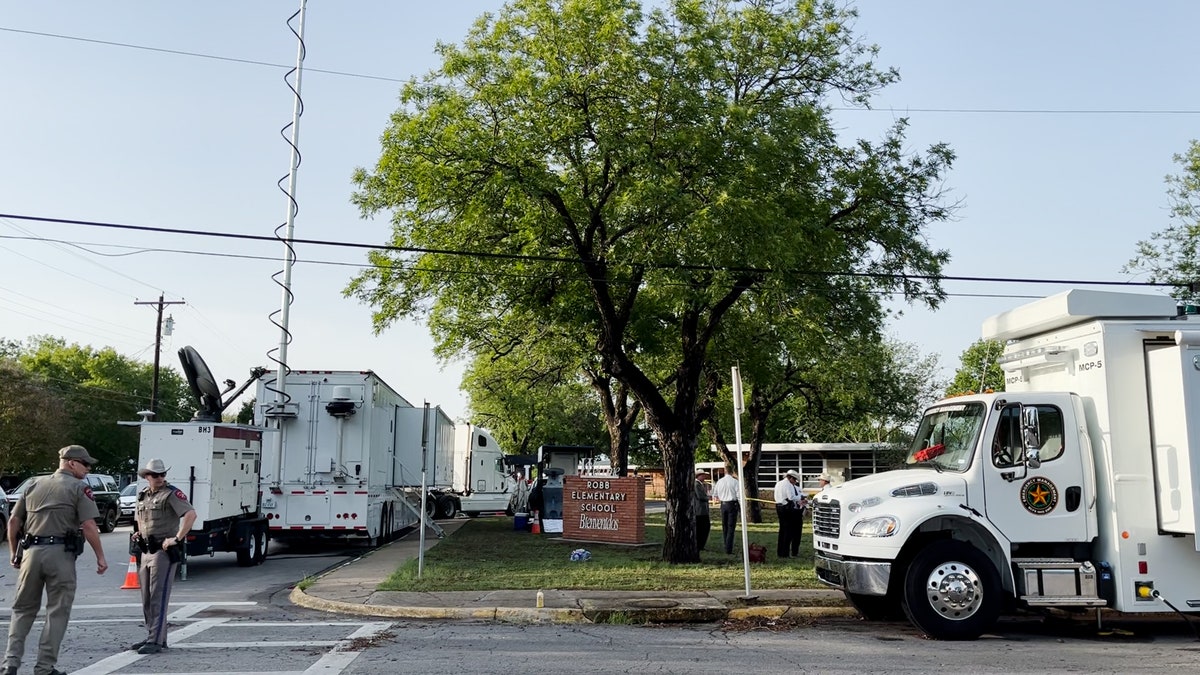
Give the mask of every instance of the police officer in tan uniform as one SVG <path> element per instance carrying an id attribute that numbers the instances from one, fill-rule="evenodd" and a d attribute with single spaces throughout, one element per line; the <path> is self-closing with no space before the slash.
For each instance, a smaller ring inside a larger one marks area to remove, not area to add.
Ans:
<path id="1" fill-rule="evenodd" d="M 37 479 L 24 489 L 11 513 L 7 528 L 11 565 L 19 570 L 17 589 L 13 604 L 3 671 L 4 675 L 15 675 L 25 651 L 25 641 L 40 607 L 43 589 L 47 597 L 45 624 L 40 637 L 35 674 L 61 675 L 55 667 L 69 620 L 76 589 L 76 558 L 82 551 L 84 538 L 96 554 L 98 575 L 108 568 L 95 519 L 100 515 L 90 488 L 82 480 L 96 462 L 81 445 L 71 445 L 59 450 L 59 468 L 54 474 Z"/>
<path id="2" fill-rule="evenodd" d="M 136 518 L 137 531 L 132 537 L 142 552 L 141 565 L 138 573 L 147 635 L 146 639 L 131 646 L 140 654 L 155 654 L 167 647 L 167 610 L 174 578 L 182 559 L 186 538 L 196 518 L 196 512 L 182 491 L 169 484 L 166 479 L 168 469 L 162 459 L 151 459 L 138 473 L 149 482 L 137 495 Z"/>

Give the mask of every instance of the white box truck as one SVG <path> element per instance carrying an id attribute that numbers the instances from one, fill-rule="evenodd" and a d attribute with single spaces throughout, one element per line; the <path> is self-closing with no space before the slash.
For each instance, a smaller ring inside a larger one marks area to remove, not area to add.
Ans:
<path id="1" fill-rule="evenodd" d="M 340 371 L 296 370 L 285 375 L 284 400 L 277 403 L 278 379 L 275 371 L 267 371 L 258 378 L 256 388 L 256 418 L 270 430 L 264 444 L 261 493 L 263 507 L 273 539 L 356 538 L 378 544 L 419 523 L 420 493 L 411 488 L 421 480 L 420 449 L 401 441 L 412 436 L 405 424 L 421 413 L 372 371 Z"/>
<path id="2" fill-rule="evenodd" d="M 813 515 L 815 565 L 819 580 L 842 590 L 868 619 L 904 614 L 924 633 L 939 639 L 973 639 L 989 628 L 1003 608 L 1014 607 L 1145 613 L 1200 610 L 1200 553 L 1195 530 L 1200 508 L 1200 315 L 1176 311 L 1176 301 L 1162 296 L 1074 290 L 1034 302 L 986 320 L 982 337 L 1007 343 L 999 363 L 1006 374 L 1006 391 L 944 399 L 925 410 L 904 468 L 828 487 L 816 497 Z"/>

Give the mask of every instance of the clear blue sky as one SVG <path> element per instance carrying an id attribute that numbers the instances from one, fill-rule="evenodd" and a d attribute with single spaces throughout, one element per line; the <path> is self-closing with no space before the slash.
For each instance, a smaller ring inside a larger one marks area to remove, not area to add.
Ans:
<path id="1" fill-rule="evenodd" d="M 955 220 L 930 229 L 932 244 L 952 251 L 949 275 L 1127 281 L 1119 271 L 1140 240 L 1169 223 L 1163 177 L 1176 169 L 1170 158 L 1200 134 L 1200 92 L 1193 46 L 1200 2 L 983 2 L 867 0 L 859 3 L 858 33 L 881 47 L 880 62 L 900 69 L 903 81 L 880 94 L 872 112 L 837 112 L 844 135 L 874 138 L 897 117 L 908 116 L 913 149 L 945 140 L 959 155 L 945 185 L 962 205 Z M 194 4 L 143 1 L 0 2 L 0 213 L 266 235 L 285 220 L 285 200 L 275 183 L 288 172 L 289 151 L 279 132 L 291 119 L 292 101 L 280 68 L 81 41 L 93 40 L 285 65 L 295 61 L 295 42 L 285 24 L 299 0 L 222 1 Z M 269 277 L 281 267 L 278 245 L 0 219 L 0 336 L 18 339 L 45 333 L 151 360 L 154 312 L 134 301 L 187 300 L 171 309 L 176 333 L 165 342 L 164 360 L 174 365 L 177 348 L 188 343 L 200 350 L 218 377 L 242 380 L 280 339 L 266 317 L 280 306 L 280 292 Z M 349 202 L 353 168 L 374 164 L 381 132 L 396 104 L 398 82 L 317 72 L 323 70 L 402 80 L 435 68 L 434 41 L 458 41 L 478 14 L 501 7 L 499 0 L 455 0 L 443 3 L 311 0 L 308 6 L 298 202 L 295 237 L 379 243 L 388 236 L 386 223 L 363 221 Z M 289 361 L 295 369 L 373 369 L 416 405 L 427 399 L 455 416 L 464 413 L 459 364 L 438 365 L 423 325 L 400 325 L 374 337 L 368 308 L 340 295 L 363 256 L 362 251 L 301 247 L 299 258 L 343 262 L 348 266 L 301 264 L 295 268 Z M 892 325 L 895 336 L 937 356 L 949 374 L 988 316 L 1065 286 L 948 282 L 953 297 L 936 313 L 911 308 Z M 221 254 L 209 256 L 137 249 L 177 249 Z M 75 246 L 14 236 L 75 242 Z"/>

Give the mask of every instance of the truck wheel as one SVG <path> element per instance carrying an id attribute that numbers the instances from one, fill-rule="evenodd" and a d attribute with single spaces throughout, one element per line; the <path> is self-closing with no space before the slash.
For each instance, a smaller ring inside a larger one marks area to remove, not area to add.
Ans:
<path id="1" fill-rule="evenodd" d="M 237 562 L 238 566 L 243 567 L 248 567 L 254 565 L 254 553 L 261 544 L 259 542 L 259 534 L 256 529 L 247 533 L 247 540 L 244 547 L 240 547 L 236 550 Z"/>
<path id="2" fill-rule="evenodd" d="M 98 525 L 101 532 L 106 533 L 111 533 L 116 527 L 119 513 L 115 507 L 111 507 L 106 510 L 102 519 Z"/>
<path id="3" fill-rule="evenodd" d="M 960 541 L 943 540 L 930 543 L 915 557 L 908 569 L 905 580 L 903 608 L 910 621 L 929 636 L 940 640 L 969 640 L 977 638 L 994 623 L 999 614 L 1002 592 L 997 573 L 990 560 L 974 547 Z"/>
<path id="4" fill-rule="evenodd" d="M 436 510 L 435 519 L 447 519 L 452 518 L 455 514 L 456 510 L 453 498 L 447 495 L 442 495 L 436 499 Z"/>
<path id="5" fill-rule="evenodd" d="M 890 621 L 903 620 L 905 616 L 900 601 L 891 594 L 883 596 L 876 596 L 845 592 L 845 597 L 858 612 L 868 621 Z"/>
<path id="6" fill-rule="evenodd" d="M 252 565 L 260 565 L 265 561 L 268 544 L 266 533 L 260 530 L 255 538 L 255 547 L 253 552 Z"/>

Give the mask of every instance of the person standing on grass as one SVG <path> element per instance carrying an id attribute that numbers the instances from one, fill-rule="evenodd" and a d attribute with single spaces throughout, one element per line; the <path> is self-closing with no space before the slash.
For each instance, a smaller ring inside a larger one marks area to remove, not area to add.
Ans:
<path id="1" fill-rule="evenodd" d="M 715 497 L 719 500 L 721 509 L 722 529 L 724 549 L 726 554 L 732 554 L 735 531 L 740 512 L 739 495 L 740 497 L 740 485 L 735 471 L 728 471 L 723 477 L 716 482 L 713 492 Z"/>
<path id="2" fill-rule="evenodd" d="M 711 530 L 711 525 L 709 504 L 710 498 L 706 481 L 710 475 L 701 469 L 697 469 L 695 475 L 693 512 L 695 520 L 697 549 L 701 552 L 705 549 L 708 537 Z"/>
<path id="3" fill-rule="evenodd" d="M 798 555 L 803 523 L 803 495 L 799 487 L 800 474 L 794 470 L 788 470 L 785 475 L 774 487 L 774 501 L 778 519 L 777 556 L 782 559 Z"/>

